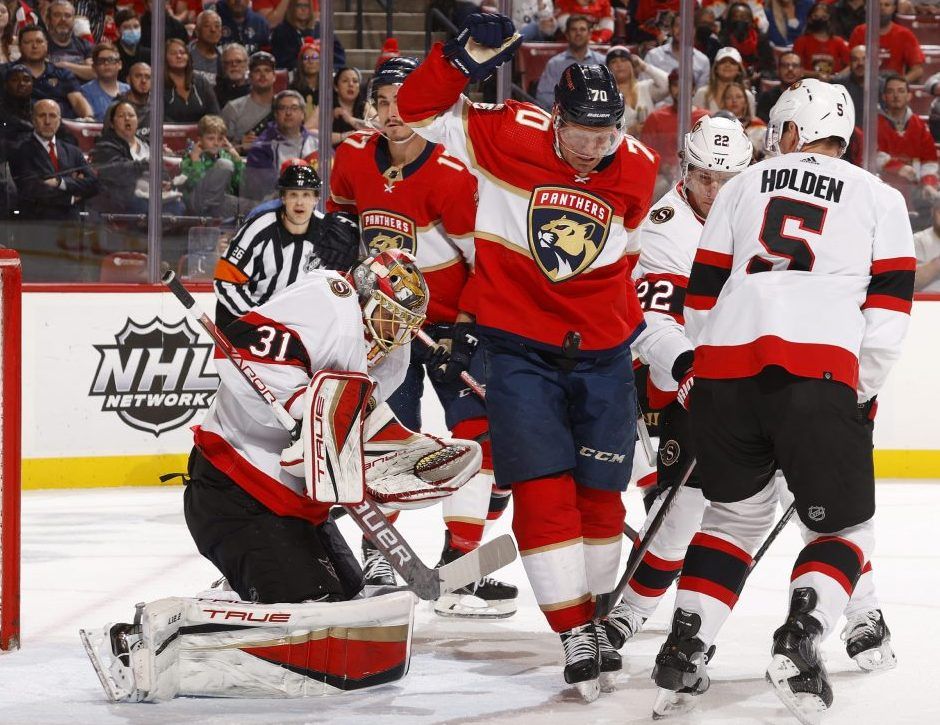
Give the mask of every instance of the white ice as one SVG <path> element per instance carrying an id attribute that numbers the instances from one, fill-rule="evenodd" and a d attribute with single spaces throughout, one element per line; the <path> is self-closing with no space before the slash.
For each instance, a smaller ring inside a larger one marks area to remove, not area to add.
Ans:
<path id="1" fill-rule="evenodd" d="M 305 701 L 182 699 L 154 705 L 108 704 L 77 637 L 78 627 L 98 627 L 109 621 L 129 621 L 135 602 L 201 591 L 217 574 L 197 553 L 183 521 L 181 487 L 25 492 L 23 499 L 23 555 L 22 650 L 0 656 L 0 723 L 70 723 L 374 723 L 647 723 L 655 692 L 648 675 L 671 610 L 671 592 L 644 632 L 628 644 L 624 676 L 617 692 L 586 706 L 562 683 L 559 644 L 538 611 L 518 560 L 499 575 L 521 587 L 520 610 L 513 618 L 485 623 L 438 618 L 425 603 L 418 607 L 410 672 L 403 681 L 363 692 Z M 864 674 L 847 658 L 837 633 L 824 644 L 836 699 L 825 724 L 940 723 L 940 659 L 938 552 L 935 543 L 936 512 L 940 510 L 940 483 L 878 482 L 878 547 L 874 562 L 877 585 L 899 660 L 898 669 L 882 674 Z M 720 638 L 710 691 L 699 700 L 696 711 L 672 722 L 734 725 L 793 722 L 763 680 L 772 632 L 785 615 L 788 574 L 800 540 L 791 524 L 761 562 Z M 426 562 L 436 562 L 443 535 L 439 507 L 403 514 L 399 525 Z M 642 514 L 637 494 L 627 495 L 628 519 L 638 528 Z M 358 549 L 358 536 L 344 518 L 343 528 Z M 510 510 L 493 531 L 509 531 Z"/>

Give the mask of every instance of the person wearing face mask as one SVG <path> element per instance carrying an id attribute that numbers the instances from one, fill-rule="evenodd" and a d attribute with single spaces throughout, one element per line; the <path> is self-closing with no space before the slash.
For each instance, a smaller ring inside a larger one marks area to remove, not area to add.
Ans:
<path id="1" fill-rule="evenodd" d="M 830 5 L 824 2 L 817 2 L 810 11 L 807 21 L 805 33 L 795 40 L 793 49 L 800 57 L 804 69 L 818 73 L 820 64 L 827 64 L 830 68 L 830 72 L 839 72 L 849 64 L 849 46 L 846 40 L 833 34 L 831 28 L 831 12 Z"/>
<path id="2" fill-rule="evenodd" d="M 896 5 L 895 0 L 880 0 L 880 46 L 880 73 L 891 71 L 904 76 L 911 83 L 916 83 L 923 75 L 924 54 L 916 38 L 910 29 L 893 22 Z M 849 47 L 865 44 L 866 23 L 859 25 L 853 30 L 849 40 Z"/>
<path id="3" fill-rule="evenodd" d="M 756 84 L 758 75 L 772 74 L 775 62 L 772 48 L 764 32 L 760 31 L 756 25 L 752 9 L 746 2 L 734 2 L 729 5 L 718 39 L 722 47 L 732 47 L 738 51 L 742 59 L 742 63 L 751 82 Z"/>
<path id="4" fill-rule="evenodd" d="M 116 13 L 114 21 L 118 29 L 119 37 L 116 47 L 121 57 L 122 66 L 117 79 L 123 82 L 127 82 L 127 75 L 131 67 L 137 63 L 143 63 L 150 64 L 151 56 L 151 50 L 142 41 L 141 22 L 135 11 L 131 8 L 123 8 Z"/>
<path id="5" fill-rule="evenodd" d="M 810 8 L 814 0 L 767 0 L 765 7 L 765 13 L 769 23 L 767 37 L 771 44 L 777 47 L 791 46 L 803 31 Z"/>

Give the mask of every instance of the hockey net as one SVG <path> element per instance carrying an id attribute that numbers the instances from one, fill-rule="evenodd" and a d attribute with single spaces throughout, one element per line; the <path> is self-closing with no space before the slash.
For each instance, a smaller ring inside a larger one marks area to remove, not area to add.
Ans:
<path id="1" fill-rule="evenodd" d="M 0 248 L 0 650 L 11 650 L 19 648 L 20 515 L 21 437 L 21 271 L 19 258 L 14 251 Z"/>

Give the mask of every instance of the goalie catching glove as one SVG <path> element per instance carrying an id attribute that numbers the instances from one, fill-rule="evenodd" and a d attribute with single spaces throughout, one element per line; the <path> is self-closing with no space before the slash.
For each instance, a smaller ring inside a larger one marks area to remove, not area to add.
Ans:
<path id="1" fill-rule="evenodd" d="M 512 58 L 517 48 L 522 42 L 522 36 L 516 32 L 511 18 L 498 14 L 474 13 L 467 18 L 459 34 L 444 45 L 443 52 L 453 66 L 474 82 L 482 81 L 501 65 Z"/>

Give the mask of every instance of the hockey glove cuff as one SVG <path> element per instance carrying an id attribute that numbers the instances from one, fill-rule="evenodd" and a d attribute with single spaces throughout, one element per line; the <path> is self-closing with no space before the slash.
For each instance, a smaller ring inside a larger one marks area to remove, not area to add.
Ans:
<path id="1" fill-rule="evenodd" d="M 678 356 L 673 364 L 671 373 L 673 377 L 679 385 L 677 392 L 677 401 L 685 410 L 689 410 L 689 402 L 688 397 L 694 385 L 694 377 L 692 367 L 694 359 L 694 351 L 688 350 Z"/>
<path id="2" fill-rule="evenodd" d="M 318 268 L 332 270 L 347 271 L 358 261 L 360 250 L 360 240 L 359 227 L 355 218 L 347 214 L 338 212 L 326 215 L 322 224 L 320 238 L 316 247 L 316 254 L 321 263 Z"/>
<path id="3" fill-rule="evenodd" d="M 503 15 L 486 13 L 475 13 L 468 17 L 460 33 L 444 45 L 443 52 L 453 66 L 474 82 L 482 81 L 501 65 L 512 58 L 516 50 L 522 41 L 522 36 L 516 32 L 511 19 Z"/>

